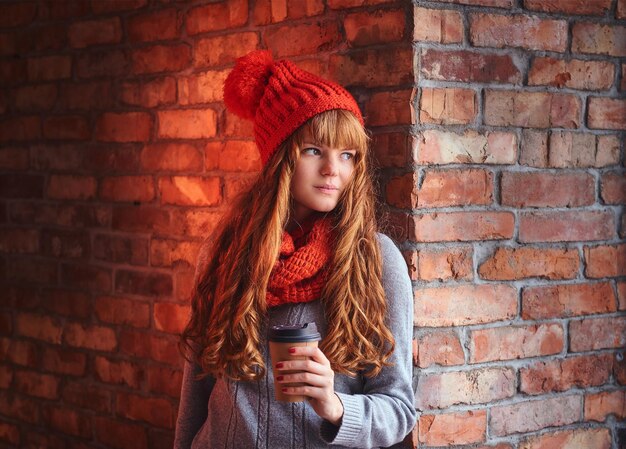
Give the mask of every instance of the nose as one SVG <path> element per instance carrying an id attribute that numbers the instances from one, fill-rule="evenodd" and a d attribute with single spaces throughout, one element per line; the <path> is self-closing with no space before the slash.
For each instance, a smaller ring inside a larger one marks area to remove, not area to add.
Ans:
<path id="1" fill-rule="evenodd" d="M 327 176 L 333 176 L 337 174 L 338 166 L 338 162 L 334 156 L 330 155 L 324 158 L 320 171 L 322 175 Z"/>

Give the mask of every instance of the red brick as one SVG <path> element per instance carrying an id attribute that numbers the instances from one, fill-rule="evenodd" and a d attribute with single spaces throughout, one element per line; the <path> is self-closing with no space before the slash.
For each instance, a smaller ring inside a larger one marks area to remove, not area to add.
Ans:
<path id="1" fill-rule="evenodd" d="M 106 77 L 110 78 L 123 75 L 127 73 L 129 65 L 128 58 L 124 51 L 120 50 L 104 50 L 100 51 L 92 51 L 79 55 L 76 60 L 76 73 L 81 78 Z"/>
<path id="2" fill-rule="evenodd" d="M 617 391 L 608 391 L 597 393 L 588 393 L 585 397 L 584 416 L 586 421 L 590 420 L 604 422 L 609 415 L 614 415 L 618 420 L 622 420 L 626 419 L 626 390 L 619 390 Z"/>
<path id="3" fill-rule="evenodd" d="M 107 292 L 111 291 L 111 269 L 84 263 L 82 264 L 63 264 L 61 270 L 61 278 L 62 284 L 79 288 L 86 289 L 90 291 Z"/>
<path id="4" fill-rule="evenodd" d="M 578 128 L 581 105 L 579 99 L 572 95 L 541 92 L 506 91 L 486 90 L 485 94 L 484 117 L 485 124 L 497 126 L 516 126 L 532 128 L 544 128 L 555 127 Z"/>
<path id="5" fill-rule="evenodd" d="M 107 142 L 141 142 L 146 141 L 150 138 L 152 127 L 152 120 L 150 114 L 143 112 L 129 112 L 125 113 L 104 113 L 98 118 L 96 126 L 96 139 Z"/>
<path id="6" fill-rule="evenodd" d="M 434 331 L 418 337 L 414 357 L 414 364 L 422 368 L 427 368 L 433 365 L 449 366 L 456 365 L 463 365 L 465 360 L 463 350 L 459 338 L 455 333 L 446 331 Z"/>
<path id="7" fill-rule="evenodd" d="M 479 266 L 478 273 L 482 279 L 493 280 L 515 280 L 536 277 L 548 279 L 571 279 L 576 278 L 579 270 L 579 257 L 577 249 L 542 248 L 524 247 L 513 248 L 507 247 L 498 247 L 493 254 Z"/>
<path id="8" fill-rule="evenodd" d="M 604 135 L 598 136 L 590 134 L 576 133 L 564 131 L 551 131 L 549 139 L 549 149 L 547 157 L 547 166 L 559 168 L 579 167 L 583 168 L 590 167 L 601 167 L 611 165 L 615 165 L 619 163 L 620 146 L 619 139 L 613 135 Z"/>
<path id="9" fill-rule="evenodd" d="M 524 0 L 524 9 L 547 12 L 551 13 L 560 12 L 575 15 L 603 15 L 611 7 L 611 0 L 570 0 L 566 1 L 550 0 L 546 1 L 534 0 Z"/>
<path id="10" fill-rule="evenodd" d="M 208 171 L 217 169 L 228 172 L 258 172 L 262 169 L 259 153 L 255 143 L 253 141 L 233 140 L 229 140 L 224 142 L 210 142 L 205 145 L 205 167 Z"/>
<path id="11" fill-rule="evenodd" d="M 186 238 L 193 237 L 199 237 L 206 238 L 211 235 L 223 218 L 223 213 L 200 209 L 198 210 L 176 211 L 172 218 L 172 227 L 175 234 L 182 236 Z"/>
<path id="12" fill-rule="evenodd" d="M 573 53 L 601 54 L 605 55 L 621 57 L 626 56 L 626 27 L 622 26 L 580 22 L 573 24 L 572 30 L 572 39 L 571 48 Z"/>
<path id="13" fill-rule="evenodd" d="M 158 143 L 144 146 L 141 152 L 141 165 L 143 169 L 151 171 L 189 171 L 198 172 L 202 171 L 203 161 L 201 152 L 193 145 L 182 143 Z"/>
<path id="14" fill-rule="evenodd" d="M 29 168 L 29 149 L 27 148 L 11 147 L 5 146 L 0 149 L 0 169 L 19 170 L 24 170 Z"/>
<path id="15" fill-rule="evenodd" d="M 113 103 L 113 96 L 111 92 L 111 83 L 108 81 L 96 81 L 94 82 L 79 83 L 73 82 L 61 85 L 61 90 L 58 102 L 60 108 L 66 110 L 96 110 L 111 107 Z"/>
<path id="16" fill-rule="evenodd" d="M 621 83 L 619 87 L 619 90 L 623 92 L 624 91 L 626 90 L 626 76 L 624 76 L 626 73 L 626 64 L 621 64 L 621 75 L 622 73 Z M 623 3 L 623 1 L 619 3 Z"/>
<path id="17" fill-rule="evenodd" d="M 611 438 L 609 429 L 603 428 L 589 428 L 587 429 L 575 429 L 543 434 L 537 436 L 529 437 L 520 442 L 519 449 L 551 449 L 555 448 L 564 449 L 610 449 L 611 445 Z"/>
<path id="18" fill-rule="evenodd" d="M 529 71 L 528 80 L 528 85 L 545 85 L 554 86 L 559 88 L 566 87 L 574 89 L 595 90 L 603 90 L 610 89 L 614 81 L 614 65 L 607 61 L 564 60 L 546 57 L 539 57 L 532 60 L 531 66 Z"/>
<path id="19" fill-rule="evenodd" d="M 17 419 L 26 423 L 34 424 L 38 423 L 39 409 L 40 401 L 35 401 L 27 397 L 19 395 L 9 394 L 5 392 L 0 392 L 0 413 L 7 416 Z"/>
<path id="20" fill-rule="evenodd" d="M 344 19 L 343 23 L 346 35 L 347 42 L 349 46 L 356 47 L 395 42 L 402 40 L 405 28 L 405 12 L 401 10 L 376 10 L 373 12 L 358 12 L 347 15 Z"/>
<path id="21" fill-rule="evenodd" d="M 616 357 L 613 364 L 613 376 L 617 384 L 622 385 L 626 385 L 626 360 L 622 356 L 620 361 L 618 357 Z"/>
<path id="22" fill-rule="evenodd" d="M 622 316 L 620 317 L 596 318 L 589 318 L 571 322 L 569 331 L 570 339 L 570 352 L 594 351 L 600 349 L 623 348 L 626 344 L 626 317 Z"/>
<path id="23" fill-rule="evenodd" d="M 155 426 L 167 428 L 173 428 L 174 425 L 175 415 L 169 400 L 158 398 L 148 398 L 136 395 L 119 392 L 116 398 L 116 414 L 132 420 L 144 421 Z"/>
<path id="24" fill-rule="evenodd" d="M 55 318 L 43 315 L 39 315 L 27 313 L 20 313 L 16 315 L 15 330 L 18 335 L 24 336 L 48 342 L 49 343 L 60 344 L 63 330 L 62 324 Z"/>
<path id="25" fill-rule="evenodd" d="M 590 97 L 588 108 L 588 125 L 590 128 L 603 129 L 613 129 L 620 130 L 626 128 L 626 101 L 619 99 L 613 99 L 601 97 Z"/>
<path id="26" fill-rule="evenodd" d="M 411 47 L 403 48 L 387 47 L 383 50 L 365 50 L 353 51 L 347 54 L 331 54 L 329 64 L 329 70 L 335 80 L 344 86 L 357 86 L 372 87 L 393 86 L 397 88 L 414 82 L 412 65 L 413 53 Z"/>
<path id="27" fill-rule="evenodd" d="M 154 182 L 152 176 L 118 176 L 116 177 L 106 177 L 101 180 L 99 192 L 99 198 L 106 201 L 137 202 L 150 202 L 155 196 Z"/>
<path id="28" fill-rule="evenodd" d="M 626 309 L 626 281 L 622 281 L 624 282 L 618 282 L 617 285 L 617 290 L 619 305 L 618 309 L 621 311 Z"/>
<path id="29" fill-rule="evenodd" d="M 215 102 L 219 102 L 223 100 L 223 88 L 224 82 L 230 70 L 224 70 L 222 71 L 209 71 L 178 78 L 178 89 L 179 103 L 182 105 L 199 104 Z"/>
<path id="30" fill-rule="evenodd" d="M 113 209 L 112 220 L 112 228 L 117 230 L 147 232 L 170 232 L 170 212 L 160 207 L 146 206 L 121 206 Z"/>
<path id="31" fill-rule="evenodd" d="M 421 415 L 418 422 L 419 430 L 419 441 L 428 446 L 444 446 L 462 444 L 468 444 L 485 441 L 487 422 L 486 410 L 471 411 L 446 414 L 430 415 Z"/>
<path id="32" fill-rule="evenodd" d="M 592 247 L 587 246 L 584 248 L 585 264 L 586 264 L 585 273 L 586 277 L 591 278 L 613 277 L 626 276 L 626 244 L 618 244 L 620 245 L 608 246 L 608 245 Z"/>
<path id="33" fill-rule="evenodd" d="M 163 177 L 159 178 L 159 191 L 162 204 L 170 204 L 188 206 L 214 206 L 219 204 L 221 200 L 220 178 L 216 177 L 205 178 L 176 176 L 174 177 Z"/>
<path id="34" fill-rule="evenodd" d="M 248 0 L 233 0 L 226 3 L 216 3 L 198 7 L 189 10 L 185 21 L 188 34 L 192 35 L 204 32 L 235 28 L 244 25 L 248 19 Z"/>
<path id="35" fill-rule="evenodd" d="M 0 122 L 0 142 L 34 140 L 41 137 L 41 122 L 38 116 L 22 116 L 20 117 L 8 118 Z"/>
<path id="36" fill-rule="evenodd" d="M 612 368 L 612 356 L 608 354 L 574 357 L 538 362 L 520 369 L 520 391 L 527 394 L 537 394 L 566 391 L 575 388 L 587 388 L 608 383 Z"/>
<path id="37" fill-rule="evenodd" d="M 111 351 L 115 349 L 117 345 L 117 340 L 113 329 L 101 326 L 85 326 L 81 324 L 74 323 L 70 323 L 65 326 L 64 337 L 65 343 L 71 346 L 102 351 Z"/>
<path id="38" fill-rule="evenodd" d="M 96 189 L 96 181 L 94 177 L 69 175 L 52 175 L 49 179 L 48 184 L 46 189 L 48 198 L 59 199 L 79 199 L 83 200 L 87 199 L 91 199 L 95 197 Z"/>
<path id="39" fill-rule="evenodd" d="M 259 35 L 255 32 L 246 32 L 199 39 L 196 43 L 194 47 L 193 63 L 194 67 L 209 67 L 229 65 L 234 63 L 235 59 L 257 49 L 259 45 Z"/>
<path id="40" fill-rule="evenodd" d="M 41 253 L 46 255 L 65 259 L 72 258 L 88 258 L 91 254 L 91 245 L 88 233 L 79 231 L 62 231 L 54 229 L 44 229 L 41 233 Z"/>
<path id="41" fill-rule="evenodd" d="M 418 42 L 429 41 L 445 44 L 462 42 L 464 29 L 461 15 L 458 11 L 448 10 L 430 9 L 414 6 L 414 22 L 420 26 L 414 26 L 413 40 Z"/>
<path id="42" fill-rule="evenodd" d="M 91 146 L 83 150 L 84 154 L 83 167 L 87 170 L 92 172 L 112 174 L 116 172 L 138 172 L 140 168 L 140 164 L 139 160 L 140 154 L 140 149 L 134 145 L 128 144 L 126 145 L 103 145 Z"/>
<path id="43" fill-rule="evenodd" d="M 390 92 L 379 92 L 373 93 L 365 107 L 365 114 L 368 126 L 407 125 L 412 123 L 411 111 L 412 97 L 412 90 L 401 90 Z M 460 120 L 468 112 L 464 110 L 457 113 L 446 108 L 442 113 L 443 117 L 438 117 L 444 121 L 449 121 Z M 463 97 L 463 95 L 457 95 L 449 90 L 445 90 L 446 99 L 453 98 Z M 425 106 L 432 113 L 436 112 L 428 108 L 437 101 L 433 100 L 432 104 Z"/>
<path id="44" fill-rule="evenodd" d="M 86 119 L 80 116 L 55 116 L 44 119 L 43 128 L 43 134 L 45 138 L 53 140 L 86 140 L 90 138 L 91 134 L 89 125 Z"/>
<path id="45" fill-rule="evenodd" d="M 42 367 L 45 371 L 49 371 L 60 374 L 75 376 L 84 376 L 86 368 L 86 354 L 80 352 L 69 350 L 64 348 L 48 347 L 44 349 L 43 356 L 41 360 Z"/>
<path id="46" fill-rule="evenodd" d="M 160 302 L 154 304 L 154 317 L 155 329 L 174 334 L 180 334 L 189 320 L 190 310 L 189 306 L 182 306 L 177 304 Z"/>
<path id="47" fill-rule="evenodd" d="M 17 110 L 22 111 L 31 111 L 48 110 L 52 108 L 55 103 L 57 96 L 57 87 L 53 84 L 40 84 L 36 85 L 32 85 L 16 88 L 13 93 L 13 101 Z"/>
<path id="48" fill-rule="evenodd" d="M 18 426 L 7 422 L 2 422 L 0 425 L 0 440 L 14 445 L 18 448 L 20 441 L 20 431 Z"/>
<path id="49" fill-rule="evenodd" d="M 471 123 L 475 120 L 477 112 L 476 100 L 474 91 L 470 89 L 452 88 L 422 88 L 420 103 L 420 114 L 419 118 L 421 123 L 429 123 L 449 125 L 460 124 L 467 124 Z"/>
<path id="50" fill-rule="evenodd" d="M 151 240 L 150 251 L 151 255 L 150 258 L 152 266 L 167 267 L 175 267 L 194 268 L 201 243 L 197 242 L 181 241 L 157 238 Z"/>
<path id="51" fill-rule="evenodd" d="M 121 42 L 122 34 L 121 23 L 119 17 L 112 17 L 103 19 L 75 22 L 70 25 L 68 29 L 68 37 L 71 48 L 83 48 L 95 45 L 106 44 L 115 44 Z"/>
<path id="52" fill-rule="evenodd" d="M 442 212 L 440 213 L 425 213 L 413 216 L 409 223 L 409 239 L 416 242 L 463 241 L 509 239 L 513 236 L 514 224 L 515 219 L 512 213 L 508 212 Z"/>
<path id="53" fill-rule="evenodd" d="M 115 272 L 115 289 L 116 293 L 124 293 L 136 295 L 161 297 L 164 296 L 171 296 L 173 289 L 171 276 L 169 274 L 153 272 L 149 272 L 125 270 L 120 269 Z"/>
<path id="54" fill-rule="evenodd" d="M 611 212 L 593 211 L 561 211 L 557 212 L 534 212 L 521 214 L 519 225 L 519 241 L 524 242 L 545 242 L 609 240 L 615 235 L 614 223 L 614 217 Z"/>
<path id="55" fill-rule="evenodd" d="M 153 393 L 160 393 L 176 398 L 178 398 L 180 394 L 182 381 L 182 371 L 156 365 L 151 365 L 146 367 L 146 379 L 149 391 Z"/>
<path id="56" fill-rule="evenodd" d="M 91 296 L 84 292 L 55 288 L 43 290 L 40 296 L 42 301 L 43 308 L 47 311 L 60 315 L 87 320 L 91 315 Z"/>
<path id="57" fill-rule="evenodd" d="M 91 8 L 94 13 L 98 14 L 139 9 L 147 5 L 148 0 L 117 0 L 113 2 L 102 2 L 98 0 L 91 0 Z"/>
<path id="58" fill-rule="evenodd" d="M 93 423 L 97 440 L 103 443 L 107 447 L 118 449 L 148 449 L 146 430 L 144 426 L 122 422 L 118 419 L 112 419 L 105 417 L 100 417 L 96 416 Z"/>
<path id="59" fill-rule="evenodd" d="M 492 203 L 493 197 L 493 173 L 483 170 L 428 170 L 424 172 L 422 182 L 417 191 L 417 207 L 438 207 L 472 205 L 488 205 Z"/>
<path id="60" fill-rule="evenodd" d="M 120 351 L 121 353 L 164 363 L 174 366 L 179 366 L 182 359 L 177 344 L 177 339 L 173 336 L 162 337 L 150 334 L 136 332 L 132 332 L 124 330 L 120 334 Z"/>
<path id="61" fill-rule="evenodd" d="M 58 390 L 60 379 L 52 375 L 37 373 L 38 372 L 20 370 L 15 372 L 14 381 L 15 390 L 30 396 L 33 396 L 44 399 L 57 399 L 59 395 Z"/>
<path id="62" fill-rule="evenodd" d="M 414 291 L 414 321 L 417 326 L 437 327 L 476 324 L 512 319 L 517 315 L 517 296 L 514 288 L 506 285 L 488 284 L 484 285 L 467 285 L 443 287 L 423 287 Z"/>
<path id="63" fill-rule="evenodd" d="M 575 395 L 556 397 L 540 400 L 522 402 L 511 405 L 492 407 L 490 411 L 491 415 L 490 424 L 490 434 L 494 436 L 502 436 L 520 432 L 527 432 L 539 430 L 547 427 L 568 425 L 581 420 L 582 408 L 580 397 Z M 530 415 L 534 419 L 529 419 Z"/>
<path id="64" fill-rule="evenodd" d="M 517 139 L 515 134 L 504 132 L 488 132 L 484 135 L 480 134 L 473 130 L 466 131 L 462 134 L 437 130 L 427 130 L 422 132 L 421 137 L 417 139 L 417 154 L 415 158 L 419 164 L 440 164 L 463 163 L 496 164 L 514 164 L 517 159 Z"/>
<path id="65" fill-rule="evenodd" d="M 475 404 L 484 403 L 515 396 L 515 374 L 511 368 L 486 368 L 478 370 L 454 372 L 446 372 L 434 374 L 423 374 L 419 377 L 416 399 L 416 406 L 420 409 L 446 408 L 458 404 Z"/>
<path id="66" fill-rule="evenodd" d="M 97 297 L 95 305 L 95 311 L 99 320 L 106 323 L 129 325 L 135 327 L 148 327 L 150 323 L 150 311 L 149 304 L 144 302 L 134 301 L 122 298 L 108 297 Z"/>
<path id="67" fill-rule="evenodd" d="M 96 356 L 94 367 L 94 372 L 97 379 L 106 383 L 124 385 L 134 389 L 139 389 L 144 377 L 143 369 L 140 366 L 123 360 L 117 360 Z"/>
<path id="68" fill-rule="evenodd" d="M 114 235 L 99 234 L 94 237 L 93 255 L 96 259 L 120 263 L 128 263 L 134 265 L 148 265 L 148 240 L 144 238 L 130 237 L 126 237 Z"/>
<path id="69" fill-rule="evenodd" d="M 216 133 L 217 116 L 214 110 L 210 109 L 189 109 L 187 110 L 174 110 L 158 111 L 158 118 L 159 124 L 158 133 L 158 137 L 167 139 L 170 138 L 197 139 L 214 137 Z"/>
<path id="70" fill-rule="evenodd" d="M 39 251 L 39 235 L 38 231 L 18 228 L 3 228 L 2 233 L 0 236 L 0 253 L 35 253 Z"/>
<path id="71" fill-rule="evenodd" d="M 472 249 L 463 247 L 458 248 L 447 248 L 444 250 L 438 250 L 420 249 L 417 254 L 418 279 L 426 281 L 445 280 L 461 280 L 465 279 L 469 280 L 473 278 L 472 261 Z"/>
<path id="72" fill-rule="evenodd" d="M 626 2 L 623 1 L 625 0 L 618 0 L 617 3 L 616 14 L 616 18 L 621 19 L 622 19 L 626 18 Z"/>
<path id="73" fill-rule="evenodd" d="M 92 435 L 91 418 L 66 407 L 44 406 L 42 409 L 42 418 L 47 427 L 54 429 L 69 435 L 73 435 L 89 439 Z"/>
<path id="74" fill-rule="evenodd" d="M 88 14 L 91 10 L 89 2 L 86 2 L 82 0 L 68 0 L 64 2 L 57 2 L 53 0 L 47 0 L 39 3 L 39 17 L 49 19 L 62 19 L 78 17 Z"/>
<path id="75" fill-rule="evenodd" d="M 43 185 L 44 177 L 39 175 L 9 174 L 4 175 L 0 175 L 0 198 L 18 198 L 22 199 L 31 198 L 43 198 Z"/>
<path id="76" fill-rule="evenodd" d="M 569 317 L 599 313 L 616 312 L 616 299 L 610 283 L 594 283 L 592 284 L 569 284 L 527 287 L 522 290 L 522 318 L 527 319 L 558 318 Z"/>
<path id="77" fill-rule="evenodd" d="M 22 25 L 26 25 L 32 22 L 37 17 L 37 3 L 31 2 L 16 1 L 14 2 L 8 2 L 0 5 L 0 27 L 4 28 L 11 27 L 16 27 Z"/>
<path id="78" fill-rule="evenodd" d="M 304 24 L 275 27 L 267 29 L 263 32 L 263 42 L 267 47 L 272 49 L 273 55 L 277 58 L 281 58 L 304 54 L 314 54 L 334 48 L 339 44 L 340 35 L 337 23 L 334 21 L 328 21 L 324 22 L 315 22 L 311 24 Z"/>
<path id="79" fill-rule="evenodd" d="M 324 3 L 320 0 L 314 0 L 303 2 L 289 2 L 286 0 L 261 0 L 254 3 L 253 18 L 254 25 L 265 25 L 283 21 L 287 19 L 294 19 L 318 15 L 324 12 Z"/>
<path id="80" fill-rule="evenodd" d="M 127 26 L 128 34 L 128 38 L 130 42 L 142 42 L 171 39 L 177 37 L 178 33 L 178 26 L 177 11 L 174 7 L 154 12 L 136 15 L 129 18 Z"/>
<path id="81" fill-rule="evenodd" d="M 39 367 L 38 347 L 32 342 L 20 340 L 0 338 L 0 360 L 12 363 L 13 364 L 36 369 Z"/>
<path id="82" fill-rule="evenodd" d="M 564 347 L 564 332 L 560 324 L 547 324 L 513 327 L 507 326 L 470 331 L 470 363 L 478 363 L 492 361 L 517 359 L 535 357 L 561 353 Z"/>
<path id="83" fill-rule="evenodd" d="M 385 190 L 385 197 L 388 204 L 400 208 L 411 209 L 416 207 L 417 197 L 416 193 L 417 173 L 411 172 L 401 176 L 392 178 L 387 182 Z"/>
<path id="84" fill-rule="evenodd" d="M 195 285 L 195 281 L 194 272 L 190 270 L 186 271 L 177 271 L 175 275 L 175 299 L 183 302 L 189 303 L 193 289 Z"/>
<path id="85" fill-rule="evenodd" d="M 189 66 L 191 59 L 191 48 L 185 44 L 179 44 L 177 45 L 157 45 L 150 47 L 138 49 L 132 52 L 132 70 L 134 74 L 143 74 L 161 72 L 166 72 L 181 71 Z"/>
<path id="86" fill-rule="evenodd" d="M 460 50 L 456 51 L 447 51 L 435 49 L 423 49 L 420 59 L 420 73 L 425 78 L 439 80 L 470 82 L 494 82 L 520 84 L 521 80 L 521 73 L 514 63 L 510 55 L 491 55 Z"/>
<path id="87" fill-rule="evenodd" d="M 165 77 L 143 82 L 123 82 L 120 97 L 123 103 L 135 106 L 141 106 L 145 108 L 152 108 L 157 106 L 168 105 L 175 103 L 177 94 L 175 77 Z"/>
<path id="88" fill-rule="evenodd" d="M 71 57 L 69 56 L 53 55 L 55 56 L 46 56 L 34 58 L 29 58 L 27 61 L 27 77 L 29 81 L 43 81 L 71 78 Z"/>
<path id="89" fill-rule="evenodd" d="M 254 139 L 253 124 L 251 121 L 243 119 L 230 112 L 226 109 L 223 114 L 224 120 L 223 132 L 225 136 L 240 138 L 245 138 Z"/>
<path id="90" fill-rule="evenodd" d="M 64 403 L 70 404 L 79 408 L 84 409 L 93 410 L 99 412 L 110 413 L 112 408 L 111 405 L 111 394 L 108 390 L 103 389 L 101 385 L 94 386 L 76 382 L 66 382 L 62 389 L 61 395 Z"/>
<path id="91" fill-rule="evenodd" d="M 408 164 L 411 145 L 411 136 L 404 133 L 394 132 L 374 134 L 371 137 L 370 148 L 378 166 L 385 167 L 404 167 Z"/>
<path id="92" fill-rule="evenodd" d="M 470 15 L 470 40 L 473 46 L 502 48 L 507 47 L 520 47 L 531 50 L 539 50 L 565 52 L 567 44 L 567 22 L 563 20 L 557 20 L 541 19 L 537 17 L 522 15 L 498 15 L 477 13 Z"/>
<path id="93" fill-rule="evenodd" d="M 25 284 L 31 283 L 35 285 L 56 284 L 58 280 L 57 274 L 58 270 L 57 261 L 46 259 L 38 259 L 31 256 L 24 257 L 12 256 L 11 263 L 6 266 L 4 270 L 6 279 L 21 282 Z"/>
<path id="94" fill-rule="evenodd" d="M 30 146 L 30 157 L 33 168 L 44 171 L 54 170 L 63 171 L 79 171 L 82 167 L 85 150 L 84 144 L 74 144 L 52 143 L 53 144 L 35 145 Z"/>
<path id="95" fill-rule="evenodd" d="M 575 207 L 591 205 L 595 202 L 595 180 L 590 174 L 566 173 L 560 173 L 556 174 L 536 172 L 503 172 L 501 179 L 501 201 L 502 205 L 519 208 L 534 207 Z"/>

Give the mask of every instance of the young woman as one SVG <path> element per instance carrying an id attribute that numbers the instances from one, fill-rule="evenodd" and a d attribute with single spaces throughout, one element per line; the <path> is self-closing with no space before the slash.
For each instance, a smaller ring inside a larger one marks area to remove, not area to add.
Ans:
<path id="1" fill-rule="evenodd" d="M 403 257 L 390 239 L 376 231 L 373 190 L 368 170 L 368 140 L 359 108 L 351 95 L 339 85 L 301 70 L 288 60 L 274 61 L 268 51 L 256 51 L 240 58 L 224 84 L 224 101 L 231 111 L 254 122 L 255 139 L 264 165 L 257 181 L 238 201 L 199 257 L 190 320 L 182 335 L 181 344 L 186 360 L 174 448 L 258 448 L 387 447 L 403 440 L 415 425 L 416 413 L 413 403 L 411 354 L 412 328 L 412 289 Z M 267 337 L 271 325 L 295 325 L 315 321 L 322 337 L 319 348 L 295 347 L 290 352 L 307 360 L 270 362 Z M 274 374 L 279 384 L 304 383 L 301 387 L 281 387 L 284 394 L 304 395 L 308 400 L 296 404 L 274 400 Z M 293 369 L 299 374 L 284 374 Z"/>

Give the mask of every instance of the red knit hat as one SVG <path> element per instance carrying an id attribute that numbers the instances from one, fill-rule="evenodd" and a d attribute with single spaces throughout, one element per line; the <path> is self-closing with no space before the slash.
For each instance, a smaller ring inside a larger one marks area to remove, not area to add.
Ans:
<path id="1" fill-rule="evenodd" d="M 255 138 L 263 164 L 267 162 L 279 146 L 283 142 L 296 130 L 308 120 L 319 113 L 335 109 L 342 109 L 352 112 L 363 125 L 363 120 L 356 101 L 344 88 L 337 84 L 300 69 L 289 60 L 274 61 L 269 51 L 259 50 L 238 58 L 235 66 L 226 79 L 224 86 L 224 100 L 228 109 L 240 117 L 254 121 Z"/>

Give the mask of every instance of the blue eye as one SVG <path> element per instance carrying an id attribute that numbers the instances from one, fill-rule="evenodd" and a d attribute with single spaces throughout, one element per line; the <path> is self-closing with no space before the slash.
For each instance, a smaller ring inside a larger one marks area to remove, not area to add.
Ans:
<path id="1" fill-rule="evenodd" d="M 302 151 L 303 154 L 317 155 L 321 154 L 320 150 L 317 148 L 311 147 L 307 147 L 309 148 L 304 148 Z"/>
<path id="2" fill-rule="evenodd" d="M 342 159 L 346 160 L 350 160 L 354 158 L 355 156 L 355 154 L 349 152 L 345 152 L 341 154 Z"/>

